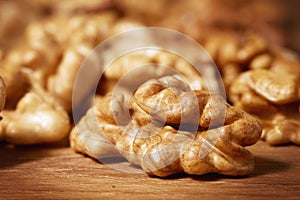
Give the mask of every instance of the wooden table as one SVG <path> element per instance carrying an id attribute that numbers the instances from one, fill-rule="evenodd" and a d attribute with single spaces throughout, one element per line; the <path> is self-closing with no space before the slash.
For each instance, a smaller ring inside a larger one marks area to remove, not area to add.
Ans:
<path id="1" fill-rule="evenodd" d="M 240 199 L 300 199 L 300 147 L 292 146 L 271 147 L 263 142 L 260 142 L 249 148 L 256 156 L 256 170 L 251 176 L 239 178 L 225 176 L 214 174 L 199 176 L 178 175 L 164 179 L 156 178 L 152 178 L 143 173 L 128 173 L 116 170 L 89 158 L 73 152 L 65 142 L 56 145 L 12 148 L 2 146 L 0 149 L 0 199 L 119 199 Z M 119 165 L 128 165 L 124 162 Z"/>

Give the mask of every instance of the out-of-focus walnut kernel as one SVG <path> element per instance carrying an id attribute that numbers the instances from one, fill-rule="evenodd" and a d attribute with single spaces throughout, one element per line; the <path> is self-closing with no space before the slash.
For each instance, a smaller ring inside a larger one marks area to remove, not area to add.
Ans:
<path id="1" fill-rule="evenodd" d="M 232 63 L 233 64 L 228 64 L 223 67 L 222 70 L 223 84 L 224 82 L 225 89 L 227 92 L 228 94 L 229 88 L 230 86 L 233 81 L 237 79 L 237 78 L 241 72 L 241 69 L 239 65 Z"/>
<path id="2" fill-rule="evenodd" d="M 213 34 L 213 35 L 208 37 L 207 40 L 204 45 L 205 49 L 210 55 L 213 59 L 218 65 L 223 66 L 230 63 L 236 62 L 239 45 L 237 38 L 233 35 L 229 33 L 218 33 L 217 34 Z"/>
<path id="3" fill-rule="evenodd" d="M 252 34 L 247 37 L 246 38 L 245 45 L 239 51 L 237 55 L 238 61 L 242 63 L 244 63 L 248 61 L 254 57 L 255 56 L 266 51 L 268 46 L 265 39 L 260 36 L 255 34 Z"/>
<path id="4" fill-rule="evenodd" d="M 241 74 L 232 84 L 229 92 L 229 96 L 234 105 L 242 108 L 249 113 L 257 117 L 261 122 L 263 129 L 262 139 L 272 145 L 292 143 L 300 145 L 300 131 L 299 127 L 300 123 L 300 117 L 299 106 L 300 102 L 299 93 L 299 76 L 296 74 L 292 74 L 287 71 L 284 71 L 282 67 L 278 72 L 270 70 L 262 69 L 251 70 Z"/>
<path id="5" fill-rule="evenodd" d="M 283 104 L 287 103 L 294 102 L 300 99 L 299 94 L 299 85 L 300 81 L 298 77 L 292 74 L 281 72 L 283 73 L 278 73 L 266 70 L 252 70 L 249 77 L 249 85 L 252 89 L 265 98 L 270 101 L 276 104 Z"/>
<path id="6" fill-rule="evenodd" d="M 241 108 L 246 111 L 252 114 L 258 114 L 265 113 L 270 114 L 270 113 L 274 114 L 278 111 L 274 105 L 270 104 L 270 102 L 265 99 L 258 94 L 250 88 L 249 83 L 250 76 L 250 72 L 247 72 L 243 73 L 239 76 L 234 81 L 230 87 L 228 92 L 230 101 L 236 106 Z"/>
<path id="7" fill-rule="evenodd" d="M 28 83 L 28 79 L 20 71 L 21 66 L 19 65 L 22 61 L 22 54 L 23 50 L 17 49 L 15 50 L 10 52 L 6 57 L 1 64 L 3 65 L 0 68 L 0 74 L 4 81 L 7 89 L 7 99 L 5 107 L 10 109 L 15 107 L 20 98 L 27 92 L 29 87 Z M 15 81 L 18 80 L 18 82 Z"/>
<path id="8" fill-rule="evenodd" d="M 27 93 L 19 102 L 17 106 L 17 110 L 13 112 L 7 111 L 3 112 L 3 119 L 0 123 L 1 129 L 0 127 L 2 137 L 4 141 L 14 144 L 21 145 L 25 145 L 43 143 L 55 142 L 60 140 L 67 136 L 70 128 L 69 118 L 66 112 L 61 109 L 56 110 L 57 108 L 53 107 L 47 103 L 45 103 L 45 100 L 41 97 L 33 93 Z"/>
<path id="9" fill-rule="evenodd" d="M 12 144 L 21 145 L 28 145 L 33 144 L 55 142 L 60 140 L 66 137 L 69 132 L 70 128 L 70 122 L 69 117 L 65 110 L 53 99 L 53 97 L 44 91 L 37 81 L 34 81 L 34 78 L 30 78 L 32 87 L 31 91 L 25 94 L 18 103 L 15 110 L 4 110 L 2 113 L 3 119 L 0 123 L 0 130 L 1 140 Z"/>
<path id="10" fill-rule="evenodd" d="M 270 70 L 280 74 L 282 72 L 291 74 L 295 76 L 300 76 L 300 61 L 298 60 L 282 58 L 283 57 L 275 57 L 271 67 Z"/>
<path id="11" fill-rule="evenodd" d="M 249 66 L 251 70 L 252 69 L 266 69 L 270 68 L 270 67 L 272 63 L 272 56 L 270 54 L 264 53 L 266 54 L 262 54 L 257 56 L 251 61 Z"/>
<path id="12" fill-rule="evenodd" d="M 2 76 L 7 86 L 7 103 L 5 112 L 8 117 L 2 124 L 2 128 L 5 132 L 4 140 L 16 144 L 30 144 L 48 142 L 55 142 L 68 134 L 69 127 L 66 124 L 70 117 L 62 112 L 71 112 L 72 104 L 72 94 L 74 82 L 78 71 L 83 61 L 93 48 L 112 34 L 118 33 L 123 28 L 132 28 L 143 25 L 136 21 L 127 19 L 119 18 L 116 12 L 110 12 L 102 12 L 98 14 L 79 14 L 70 16 L 66 15 L 53 16 L 35 23 L 30 24 L 25 32 L 25 37 L 24 42 L 10 51 L 1 61 L 0 75 Z M 44 101 L 42 96 L 32 91 L 30 82 L 21 70 L 26 68 L 31 70 L 30 74 L 34 79 L 35 84 L 45 90 L 46 96 L 53 100 L 55 106 Z M 42 121 L 30 121 L 26 117 L 32 117 L 33 113 L 37 115 L 37 112 L 44 112 L 44 121 L 45 116 L 49 118 L 49 123 L 47 124 Z M 80 93 L 74 105 L 78 105 L 84 100 L 85 96 L 89 91 L 87 89 Z M 26 100 L 34 101 L 34 105 L 28 105 L 25 114 L 20 109 Z M 27 128 L 22 124 L 18 118 L 28 122 L 32 127 Z M 96 84 L 97 80 L 90 79 L 85 88 L 88 88 L 92 84 Z M 63 125 L 65 129 L 53 124 L 54 122 Z M 63 105 L 63 109 L 59 111 L 54 109 Z M 30 132 L 37 134 L 36 138 L 31 137 Z M 51 120 L 57 115 L 57 120 Z M 49 132 L 52 127 L 54 133 Z M 38 129 L 42 131 L 37 132 Z"/>
<path id="13" fill-rule="evenodd" d="M 8 98 L 15 99 L 19 99 L 14 97 L 10 97 L 10 91 L 12 91 L 13 85 L 9 78 L 15 76 L 21 66 L 31 68 L 34 75 L 38 80 L 42 86 L 54 96 L 68 112 L 71 112 L 72 102 L 72 93 L 74 81 L 78 71 L 83 61 L 93 48 L 106 38 L 121 31 L 130 29 L 143 25 L 135 20 L 119 18 L 116 12 L 102 12 L 99 14 L 79 14 L 72 16 L 53 16 L 36 23 L 30 24 L 26 31 L 25 37 L 25 41 L 22 46 L 15 49 L 4 59 L 3 63 L 4 79 L 7 83 L 8 91 Z M 13 65 L 16 72 L 10 72 L 9 67 Z M 13 90 L 12 96 L 18 94 L 17 90 Z M 97 80 L 90 80 L 95 82 L 90 84 L 96 84 Z M 80 101 L 84 97 L 78 97 Z"/>
<path id="14" fill-rule="evenodd" d="M 220 51 L 219 56 L 219 62 L 224 64 L 225 63 L 230 63 L 235 61 L 238 48 L 238 46 L 236 42 L 234 41 L 228 41 L 221 47 L 222 49 L 222 51 Z"/>
<path id="15" fill-rule="evenodd" d="M 272 133 L 267 134 L 268 138 L 265 139 L 271 144 L 275 145 L 277 144 L 288 143 L 291 141 L 296 144 L 300 144 L 300 125 L 299 120 L 284 120 L 279 123 L 278 129 L 274 129 L 273 131 L 278 130 L 275 134 L 270 134 Z M 276 137 L 276 134 L 282 135 L 280 137 Z"/>
<path id="16" fill-rule="evenodd" d="M 122 56 L 118 58 L 110 64 L 107 68 L 104 73 L 104 77 L 109 81 L 110 80 L 117 81 L 122 78 L 122 84 L 137 86 L 149 79 L 154 78 L 175 74 L 178 74 L 185 78 L 194 89 L 203 89 L 207 87 L 200 75 L 189 62 L 179 56 L 166 51 L 158 50 L 144 50 L 130 53 Z M 128 78 L 125 77 L 128 75 Z"/>
<path id="17" fill-rule="evenodd" d="M 131 163 L 141 166 L 148 174 L 162 177 L 181 172 L 192 174 L 203 174 L 213 172 L 230 175 L 245 175 L 253 171 L 254 164 L 253 156 L 243 147 L 256 143 L 260 136 L 261 129 L 257 120 L 244 112 L 228 105 L 222 100 L 226 109 L 223 118 L 223 123 L 215 123 L 212 129 L 208 129 L 210 122 L 219 120 L 223 117 L 218 113 L 220 106 L 215 107 L 210 103 L 216 99 L 222 99 L 222 97 L 204 90 L 192 91 L 189 86 L 174 76 L 170 76 L 155 80 L 151 80 L 141 85 L 136 91 L 127 105 L 125 96 L 108 94 L 103 98 L 98 98 L 95 106 L 91 108 L 72 131 L 70 137 L 71 145 L 74 150 L 88 155 L 95 158 L 112 157 L 121 154 Z M 185 118 L 182 123 L 191 123 L 196 125 L 197 132 L 186 129 L 178 130 L 181 124 L 181 113 Z M 167 120 L 160 123 L 161 115 L 157 115 L 157 109 L 164 112 Z M 130 112 L 130 116 L 122 118 L 127 106 Z M 195 120 L 204 123 L 194 124 Z"/>
<path id="18" fill-rule="evenodd" d="M 205 47 L 216 63 L 221 73 L 224 84 L 226 89 L 227 95 L 234 104 L 241 107 L 251 113 L 260 112 L 260 110 L 276 112 L 276 106 L 271 104 L 285 104 L 299 100 L 300 68 L 300 62 L 295 54 L 285 49 L 269 44 L 266 39 L 257 34 L 252 33 L 238 34 L 234 33 L 230 34 L 216 32 L 215 34 L 206 38 Z M 241 73 L 249 70 L 255 72 L 242 75 L 239 81 L 235 81 Z M 230 86 L 234 82 L 240 82 L 233 87 Z M 233 51 L 226 50 L 227 47 L 235 50 Z M 243 93 L 248 87 L 252 87 Z M 233 55 L 231 56 L 223 56 L 221 55 Z"/>
<path id="19" fill-rule="evenodd" d="M 266 119 L 261 120 L 262 126 L 263 124 L 264 130 L 262 135 L 262 139 L 272 145 L 278 145 L 292 143 L 299 145 L 300 145 L 300 112 L 297 112 L 297 104 L 293 104 L 282 107 L 281 107 L 279 112 L 272 116 L 272 118 Z"/>
<path id="20" fill-rule="evenodd" d="M 123 75 L 132 70 L 135 68 L 140 67 L 144 65 L 150 64 L 151 59 L 151 55 L 149 55 L 146 53 L 137 52 L 135 53 L 128 54 L 116 59 L 112 64 L 108 66 L 104 73 L 104 74 L 107 79 L 114 80 L 119 80 Z M 147 69 L 146 66 L 145 69 Z"/>

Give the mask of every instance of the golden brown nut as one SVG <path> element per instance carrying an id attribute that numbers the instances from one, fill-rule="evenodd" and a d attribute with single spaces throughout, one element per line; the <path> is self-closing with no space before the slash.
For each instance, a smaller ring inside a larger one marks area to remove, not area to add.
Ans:
<path id="1" fill-rule="evenodd" d="M 74 81 L 77 73 L 82 63 L 86 56 L 101 40 L 106 32 L 102 33 L 101 31 L 107 31 L 105 27 L 111 26 L 111 24 L 115 17 L 112 13 L 102 14 L 102 15 L 89 17 L 84 15 L 69 17 L 54 17 L 46 21 L 30 26 L 27 32 L 27 37 L 30 45 L 29 48 L 37 48 L 40 53 L 37 58 L 45 60 L 45 59 L 54 60 L 53 65 L 49 66 L 51 73 L 47 73 L 42 79 L 46 82 L 45 87 L 69 113 L 71 111 L 72 101 L 72 93 Z M 54 54 L 47 54 L 50 48 L 50 53 L 55 51 L 54 58 L 49 58 L 49 56 Z M 42 68 L 40 64 L 35 71 L 42 69 L 46 70 L 47 66 Z M 40 39 L 38 43 L 36 38 Z M 101 23 L 102 27 L 98 27 Z M 68 36 L 72 34 L 72 38 Z M 41 43 L 45 45 L 40 45 Z"/>
<path id="2" fill-rule="evenodd" d="M 13 144 L 22 145 L 55 142 L 60 140 L 66 137 L 69 132 L 70 128 L 70 122 L 69 117 L 65 110 L 61 107 L 51 95 L 46 92 L 42 88 L 33 78 L 31 81 L 32 87 L 30 91 L 23 96 L 17 105 L 16 110 L 4 110 L 2 113 L 3 119 L 0 123 L 0 140 Z"/>
<path id="3" fill-rule="evenodd" d="M 272 55 L 270 48 L 265 39 L 260 35 L 253 33 L 238 34 L 238 32 L 228 31 L 222 32 L 217 32 L 207 37 L 203 43 L 204 47 L 216 63 L 222 75 L 222 76 L 226 90 L 227 92 L 232 81 L 236 79 L 240 73 L 251 68 L 268 68 L 271 62 L 273 62 Z"/>
<path id="4" fill-rule="evenodd" d="M 289 104 L 284 106 L 280 106 L 277 113 L 269 116 L 269 118 L 262 118 L 261 122 L 264 128 L 262 136 L 262 139 L 272 145 L 276 145 L 292 143 L 299 145 L 300 145 L 300 114 L 299 107 L 300 103 L 298 102 L 299 103 Z"/>
<path id="5" fill-rule="evenodd" d="M 231 175 L 245 175 L 251 173 L 254 167 L 253 155 L 243 147 L 256 143 L 260 136 L 261 130 L 259 123 L 252 117 L 239 109 L 227 105 L 221 97 L 203 90 L 192 91 L 187 84 L 173 76 L 149 81 L 140 86 L 134 94 L 128 104 L 127 100 L 128 96 L 116 96 L 109 94 L 96 100 L 96 105 L 90 109 L 73 130 L 70 137 L 71 145 L 74 150 L 96 158 L 110 157 L 121 154 L 131 163 L 141 166 L 148 174 L 162 177 L 181 172 L 185 172 L 189 174 L 202 174 L 214 172 Z M 127 105 L 130 115 L 126 117 Z M 222 108 L 226 109 L 225 113 L 221 113 Z M 193 125 L 196 129 L 192 130 Z"/>
<path id="6" fill-rule="evenodd" d="M 292 143 L 300 145 L 300 115 L 299 108 L 300 104 L 299 85 L 299 76 L 296 74 L 291 74 L 286 71 L 281 71 L 280 73 L 269 70 L 261 69 L 251 70 L 240 75 L 238 79 L 234 81 L 229 91 L 230 95 L 229 96 L 234 105 L 242 108 L 249 113 L 254 115 L 261 121 L 263 128 L 263 132 L 262 139 L 263 139 L 270 144 L 274 145 Z"/>
<path id="7" fill-rule="evenodd" d="M 28 83 L 26 78 L 23 74 L 19 72 L 14 70 L 14 68 L 10 68 L 11 70 L 4 72 L 1 70 L 0 69 L 1 72 L 0 73 L 3 78 L 4 81 L 7 88 L 7 96 L 6 100 L 5 109 L 13 109 L 15 108 L 17 103 L 20 99 L 28 90 Z M 20 84 L 17 84 L 15 80 L 17 79 Z M 13 92 L 16 91 L 16 93 Z"/>
<path id="8" fill-rule="evenodd" d="M 78 71 L 85 58 L 95 46 L 108 37 L 121 31 L 132 29 L 143 25 L 133 19 L 119 19 L 115 12 L 104 12 L 99 14 L 79 14 L 72 16 L 53 16 L 35 23 L 30 24 L 26 30 L 25 39 L 21 46 L 14 47 L 3 60 L 3 66 L 0 70 L 0 75 L 2 75 L 7 85 L 8 91 L 8 98 L 11 105 L 10 107 L 14 107 L 20 98 L 25 93 L 28 86 L 25 81 L 17 85 L 14 82 L 14 77 L 18 76 L 21 81 L 20 72 L 21 67 L 30 68 L 37 79 L 44 88 L 69 112 L 71 112 L 72 104 L 72 97 L 73 85 Z M 77 97 L 81 100 L 85 97 Z"/>
<path id="9" fill-rule="evenodd" d="M 274 113 L 278 112 L 274 105 L 271 104 L 265 99 L 259 95 L 258 95 L 250 88 L 248 84 L 249 82 L 249 73 L 251 72 L 246 72 L 244 73 L 243 73 L 234 81 L 233 82 L 229 92 L 229 98 L 233 105 L 241 108 L 249 113 L 253 114 L 260 113 L 270 113 L 270 112 Z"/>
<path id="10" fill-rule="evenodd" d="M 115 12 L 104 12 L 99 14 L 79 14 L 72 16 L 54 16 L 35 23 L 30 24 L 26 30 L 24 42 L 7 53 L 1 62 L 0 74 L 3 78 L 7 87 L 7 102 L 4 113 L 6 115 L 6 119 L 2 121 L 1 130 L 4 140 L 16 144 L 31 144 L 58 141 L 67 135 L 70 128 L 68 115 L 71 111 L 72 105 L 72 93 L 76 76 L 79 69 L 85 58 L 96 45 L 111 35 L 127 29 L 132 29 L 143 24 L 127 18 L 121 20 Z M 74 104 L 79 105 L 89 91 L 90 87 L 83 91 Z M 28 81 L 27 77 L 21 70 L 30 68 L 30 73 L 34 81 Z M 85 85 L 96 84 L 96 79 Z M 39 90 L 30 88 L 35 85 L 38 85 Z M 43 122 L 45 118 L 49 118 L 48 123 Z M 38 118 L 34 115 L 44 115 Z M 26 126 L 26 122 L 31 125 Z M 36 137 L 31 136 L 34 133 Z"/>
<path id="11" fill-rule="evenodd" d="M 278 105 L 293 102 L 300 100 L 299 93 L 299 88 L 300 80 L 298 76 L 293 74 L 288 73 L 283 71 L 281 73 L 260 69 L 262 70 L 253 70 L 249 75 L 249 85 L 251 88 L 253 90 L 263 97 L 269 101 Z"/>
<path id="12" fill-rule="evenodd" d="M 292 75 L 286 75 L 283 77 L 292 76 L 295 78 L 290 77 L 289 79 L 297 79 L 300 75 L 299 60 L 295 54 L 287 50 L 269 43 L 267 41 L 262 35 L 252 33 L 240 34 L 236 32 L 217 32 L 206 38 L 204 45 L 205 48 L 216 63 L 221 73 L 228 96 L 231 96 L 228 92 L 231 84 L 242 72 L 250 70 L 263 69 L 271 71 L 275 74 L 283 73 Z M 295 85 L 285 85 L 285 83 L 280 83 L 290 88 L 281 88 L 281 91 L 294 90 L 289 92 L 294 94 L 297 93 Z M 276 77 L 269 77 L 269 82 L 273 79 Z M 284 95 L 278 94 L 277 99 L 280 95 L 282 99 Z M 281 100 L 284 102 L 289 100 Z M 290 96 L 289 98 L 296 98 Z M 282 82 L 284 80 L 278 80 Z M 258 84 L 261 86 L 264 84 Z M 254 84 L 253 87 L 257 87 Z M 256 75 L 262 74 L 260 73 Z"/>

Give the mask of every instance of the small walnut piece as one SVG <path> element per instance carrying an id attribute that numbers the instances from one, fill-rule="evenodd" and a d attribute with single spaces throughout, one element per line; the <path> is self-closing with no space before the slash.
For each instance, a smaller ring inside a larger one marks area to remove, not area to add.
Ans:
<path id="1" fill-rule="evenodd" d="M 70 124 L 69 117 L 67 113 L 55 100 L 50 94 L 46 93 L 38 83 L 31 80 L 32 86 L 31 91 L 25 94 L 17 104 L 16 110 L 4 110 L 2 114 L 4 119 L 0 123 L 0 140 L 13 144 L 20 145 L 25 145 L 43 143 L 55 142 L 60 140 L 66 137 L 69 132 L 70 128 Z"/>
<path id="2" fill-rule="evenodd" d="M 241 74 L 238 79 L 233 82 L 229 92 L 229 96 L 234 105 L 241 107 L 249 113 L 255 115 L 260 121 L 263 127 L 262 139 L 272 145 L 277 145 L 291 143 L 300 145 L 300 110 L 299 112 L 300 101 L 299 90 L 300 92 L 299 81 L 299 74 L 296 73 L 292 74 L 287 72 L 286 70 L 279 73 L 271 70 L 260 69 L 256 69 Z"/>
<path id="3" fill-rule="evenodd" d="M 88 155 L 94 158 L 112 157 L 121 154 L 131 163 L 141 166 L 148 174 L 162 177 L 181 172 L 192 174 L 203 174 L 213 172 L 230 175 L 245 175 L 251 173 L 254 168 L 254 162 L 252 154 L 243 147 L 256 143 L 261 134 L 261 127 L 257 120 L 239 109 L 230 106 L 219 96 L 204 90 L 191 90 L 189 86 L 174 76 L 168 76 L 155 80 L 150 80 L 139 87 L 131 98 L 128 94 L 120 95 L 108 94 L 103 98 L 97 98 L 95 106 L 91 108 L 72 131 L 70 137 L 71 145 L 74 150 Z M 225 113 L 220 112 L 222 102 Z M 126 108 L 128 108 L 130 115 L 126 117 Z M 194 126 L 195 130 L 190 129 Z"/>
<path id="4" fill-rule="evenodd" d="M 285 144 L 292 143 L 300 145 L 300 114 L 299 110 L 297 113 L 297 105 L 291 105 L 284 108 L 283 108 L 276 114 L 272 116 L 272 120 L 271 121 L 267 120 L 262 120 L 262 124 L 264 128 L 263 134 L 262 135 L 262 139 L 268 142 L 269 144 L 274 145 Z"/>
<path id="5" fill-rule="evenodd" d="M 297 101 L 300 99 L 298 94 L 299 90 L 299 86 L 300 80 L 298 76 L 294 74 L 292 74 L 285 72 L 278 73 L 271 71 L 260 69 L 262 70 L 253 70 L 249 75 L 249 85 L 253 91 L 254 90 L 260 95 L 269 101 L 279 105 Z"/>
<path id="6" fill-rule="evenodd" d="M 264 133 L 262 137 L 270 144 L 282 144 L 291 143 L 299 144 L 299 130 L 295 124 L 299 124 L 299 114 L 298 110 L 300 98 L 300 62 L 295 54 L 287 50 L 269 43 L 261 35 L 250 33 L 245 34 L 227 33 L 216 33 L 211 36 L 206 38 L 204 45 L 220 69 L 226 90 L 227 95 L 233 105 L 241 108 L 249 113 L 258 117 L 263 125 Z M 296 108 L 292 108 L 289 112 L 281 112 L 294 103 Z"/>

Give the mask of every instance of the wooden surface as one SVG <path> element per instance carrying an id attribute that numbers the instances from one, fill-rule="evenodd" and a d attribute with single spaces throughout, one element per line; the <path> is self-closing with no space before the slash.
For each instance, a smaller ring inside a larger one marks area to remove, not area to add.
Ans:
<path id="1" fill-rule="evenodd" d="M 240 199 L 300 199 L 300 147 L 292 146 L 271 147 L 263 142 L 257 144 L 249 148 L 256 155 L 256 170 L 251 176 L 239 178 L 235 178 L 213 174 L 201 176 L 197 176 L 179 175 L 164 179 L 156 178 L 152 178 L 143 173 L 128 173 L 116 170 L 104 164 L 100 164 L 94 160 L 75 153 L 63 143 L 58 145 L 50 146 L 20 147 L 18 148 L 0 147 L 0 199 L 119 199 Z M 128 165 L 124 162 L 116 165 Z"/>

